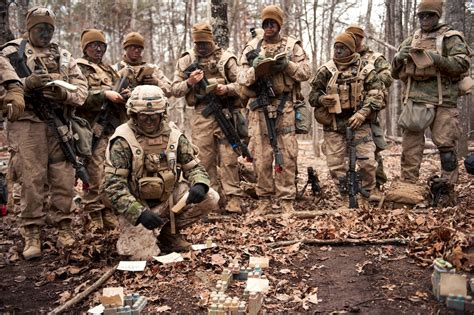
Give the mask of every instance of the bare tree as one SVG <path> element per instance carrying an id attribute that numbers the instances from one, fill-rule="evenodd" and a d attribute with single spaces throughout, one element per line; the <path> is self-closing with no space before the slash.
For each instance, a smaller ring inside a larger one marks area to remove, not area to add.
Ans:
<path id="1" fill-rule="evenodd" d="M 229 33 L 227 13 L 227 5 L 226 1 L 216 0 L 211 0 L 211 23 L 213 27 L 213 34 L 216 41 L 218 45 L 224 49 L 227 49 L 229 46 Z"/>

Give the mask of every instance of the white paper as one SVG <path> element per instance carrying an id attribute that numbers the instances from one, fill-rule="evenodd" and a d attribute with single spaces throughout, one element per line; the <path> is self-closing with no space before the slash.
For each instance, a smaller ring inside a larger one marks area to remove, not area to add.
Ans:
<path id="1" fill-rule="evenodd" d="M 174 252 L 167 255 L 159 256 L 153 256 L 154 259 L 164 264 L 179 262 L 180 262 L 184 260 L 181 254 Z"/>
<path id="2" fill-rule="evenodd" d="M 74 85 L 62 80 L 54 80 L 49 82 L 44 86 L 58 86 L 70 91 L 75 91 L 77 90 L 77 86 Z"/>
<path id="3" fill-rule="evenodd" d="M 246 285 L 246 289 L 250 292 L 267 292 L 269 288 L 269 281 L 268 279 L 250 278 L 247 281 Z"/>
<path id="4" fill-rule="evenodd" d="M 451 273 L 440 273 L 440 295 L 444 296 L 448 296 L 450 294 L 466 296 L 467 294 L 466 277 L 462 275 Z"/>
<path id="5" fill-rule="evenodd" d="M 216 243 L 212 243 L 212 245 L 210 247 L 205 244 L 195 244 L 191 245 L 191 248 L 196 251 L 199 250 L 207 249 L 210 248 L 217 247 L 217 244 Z"/>
<path id="6" fill-rule="evenodd" d="M 129 271 L 144 271 L 146 265 L 146 261 L 120 261 L 120 262 L 117 268 L 118 270 Z"/>
<path id="7" fill-rule="evenodd" d="M 255 257 L 251 256 L 249 259 L 249 267 L 251 268 L 255 268 L 257 265 L 261 267 L 259 268 L 268 268 L 269 266 L 269 258 L 267 257 Z"/>
<path id="8" fill-rule="evenodd" d="M 105 308 L 101 303 L 100 305 L 98 305 L 88 310 L 88 314 L 102 314 L 104 312 Z"/>

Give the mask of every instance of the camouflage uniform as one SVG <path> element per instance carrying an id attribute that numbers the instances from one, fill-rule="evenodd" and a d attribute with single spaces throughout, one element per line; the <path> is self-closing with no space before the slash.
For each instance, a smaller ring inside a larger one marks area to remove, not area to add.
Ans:
<path id="1" fill-rule="evenodd" d="M 171 82 L 165 75 L 158 65 L 153 64 L 142 61 L 135 63 L 128 61 L 126 56 L 124 55 L 122 60 L 115 64 L 112 68 L 121 76 L 126 76 L 130 82 L 129 87 L 133 89 L 136 86 L 144 84 L 141 79 L 140 72 L 145 68 L 150 68 L 154 69 L 152 75 L 158 82 L 157 86 L 161 88 L 167 97 L 171 96 Z"/>
<path id="2" fill-rule="evenodd" d="M 443 177 L 448 178 L 451 184 L 456 183 L 458 178 L 457 155 L 457 144 L 460 132 L 459 117 L 459 110 L 457 106 L 457 100 L 459 96 L 458 83 L 470 66 L 470 50 L 461 33 L 453 30 L 446 24 L 438 24 L 433 30 L 428 33 L 419 30 L 413 35 L 404 40 L 400 46 L 399 50 L 407 46 L 422 48 L 438 55 L 439 60 L 433 65 L 422 70 L 417 69 L 413 61 L 410 57 L 404 62 L 396 58 L 392 61 L 392 77 L 402 80 L 405 84 L 404 98 L 406 102 L 422 105 L 432 105 L 435 109 L 435 117 L 430 126 L 433 141 L 440 151 Z M 401 166 L 401 176 L 403 180 L 414 183 L 418 180 L 424 145 L 424 131 L 403 130 Z M 441 43 L 441 47 L 437 47 L 437 43 Z"/>
<path id="3" fill-rule="evenodd" d="M 103 204 L 100 197 L 99 190 L 101 184 L 103 180 L 104 174 L 103 170 L 105 158 L 105 153 L 109 137 L 114 132 L 114 128 L 110 125 L 119 125 L 126 121 L 126 113 L 124 105 L 110 103 L 114 110 L 114 121 L 111 121 L 100 137 L 97 141 L 96 147 L 91 157 L 87 160 L 86 167 L 90 178 L 88 187 L 83 196 L 84 207 L 84 211 L 90 214 L 93 221 L 97 221 L 97 228 L 101 228 L 101 225 L 112 228 L 115 222 L 113 214 Z M 86 119 L 93 128 L 93 131 L 96 135 L 100 135 L 100 131 L 96 129 L 102 127 L 94 124 L 95 118 L 100 114 L 100 110 L 103 104 L 107 102 L 104 91 L 113 89 L 114 85 L 119 78 L 117 74 L 112 67 L 101 62 L 96 64 L 84 58 L 79 58 L 77 62 L 88 82 L 89 90 L 87 98 L 83 106 L 76 110 L 76 115 Z M 93 212 L 99 212 L 94 215 Z"/>
<path id="4" fill-rule="evenodd" d="M 199 158 L 209 175 L 211 187 L 217 191 L 221 190 L 218 185 L 222 184 L 223 193 L 229 201 L 236 200 L 244 194 L 240 187 L 238 156 L 233 150 L 213 115 L 206 118 L 202 115 L 202 111 L 206 108 L 207 102 L 197 100 L 196 94 L 204 94 L 197 83 L 194 87 L 189 87 L 186 81 L 189 74 L 185 74 L 185 70 L 193 63 L 197 62 L 211 84 L 217 82 L 226 86 L 228 90 L 227 99 L 234 111 L 240 107 L 237 79 L 238 67 L 236 58 L 233 54 L 218 47 L 212 54 L 206 57 L 199 57 L 194 50 L 186 51 L 177 62 L 172 88 L 174 97 L 185 97 L 188 106 L 194 107 L 195 111 L 191 121 L 192 131 L 192 141 L 199 149 Z M 224 105 L 228 102 L 223 97 Z M 231 207 L 227 207 L 228 211 L 232 211 Z M 238 208 L 233 212 L 239 212 Z"/>
<path id="5" fill-rule="evenodd" d="M 369 113 L 362 126 L 355 130 L 356 151 L 358 157 L 367 157 L 367 160 L 359 160 L 358 164 L 361 170 L 362 182 L 362 187 L 369 191 L 375 189 L 375 174 L 377 163 L 374 158 L 375 146 L 371 136 L 370 123 L 382 106 L 382 85 L 373 66 L 357 57 L 352 62 L 344 68 L 332 61 L 327 63 L 319 68 L 311 84 L 311 90 L 308 102 L 315 108 L 316 119 L 323 124 L 324 134 L 323 151 L 327 158 L 327 164 L 331 175 L 337 184 L 340 178 L 346 174 L 346 140 L 345 135 L 348 119 L 357 111 L 362 111 Z M 342 112 L 338 114 L 330 114 L 320 101 L 320 97 L 327 94 L 329 83 L 336 71 L 341 71 L 335 82 L 341 101 Z M 353 90 L 343 87 L 359 80 L 361 84 L 361 94 L 357 96 L 351 93 L 343 96 L 341 91 Z M 349 99 L 359 98 L 362 104 L 361 108 L 358 101 L 355 105 Z M 328 120 L 322 119 L 318 116 L 321 112 Z M 347 106 L 342 105 L 343 99 L 347 101 Z"/>

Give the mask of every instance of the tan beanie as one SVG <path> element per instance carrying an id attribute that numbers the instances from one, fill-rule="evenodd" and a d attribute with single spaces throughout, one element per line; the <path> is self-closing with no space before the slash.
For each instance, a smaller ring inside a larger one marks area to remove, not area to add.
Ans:
<path id="1" fill-rule="evenodd" d="M 131 45 L 134 45 L 139 46 L 143 48 L 145 47 L 145 41 L 143 37 L 143 36 L 136 32 L 131 32 L 126 35 L 123 42 L 123 47 L 124 49 Z"/>
<path id="2" fill-rule="evenodd" d="M 353 54 L 356 50 L 356 41 L 354 36 L 352 33 L 345 32 L 338 34 L 335 38 L 335 43 L 341 43 L 343 44 L 350 49 L 350 50 Z"/>
<path id="3" fill-rule="evenodd" d="M 353 24 L 351 25 L 345 29 L 345 32 L 348 32 L 353 34 L 356 35 L 360 36 L 364 38 L 366 37 L 366 35 L 364 31 L 361 26 L 360 26 L 356 24 Z"/>
<path id="4" fill-rule="evenodd" d="M 210 24 L 206 22 L 201 22 L 193 25 L 192 30 L 192 39 L 194 43 L 199 42 L 214 42 L 212 31 L 212 28 Z"/>
<path id="5" fill-rule="evenodd" d="M 55 17 L 54 13 L 50 10 L 46 8 L 40 7 L 35 7 L 28 10 L 28 11 L 26 15 L 26 21 L 27 29 L 28 31 L 36 25 L 42 23 L 46 23 L 52 25 L 54 28 L 55 22 Z"/>
<path id="6" fill-rule="evenodd" d="M 88 44 L 95 42 L 100 42 L 106 44 L 105 36 L 103 32 L 99 30 L 95 29 L 87 29 L 82 32 L 81 37 L 81 48 L 83 52 L 84 50 Z"/>
<path id="7" fill-rule="evenodd" d="M 438 17 L 441 17 L 443 12 L 443 4 L 442 0 L 423 0 L 418 4 L 417 9 L 417 14 L 419 13 L 426 12 L 430 12 L 434 13 L 438 15 Z"/>
<path id="8" fill-rule="evenodd" d="M 280 27 L 280 29 L 283 23 L 284 13 L 280 7 L 275 5 L 270 5 L 265 7 L 262 11 L 261 16 L 262 23 L 267 19 L 271 19 L 277 22 Z"/>

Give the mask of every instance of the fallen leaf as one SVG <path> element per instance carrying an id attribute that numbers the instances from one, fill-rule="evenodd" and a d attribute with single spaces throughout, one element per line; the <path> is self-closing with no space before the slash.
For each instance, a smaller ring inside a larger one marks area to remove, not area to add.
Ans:
<path id="1" fill-rule="evenodd" d="M 170 307 L 166 305 L 162 306 L 161 306 L 155 309 L 156 312 L 165 312 L 171 310 L 171 307 Z"/>
<path id="2" fill-rule="evenodd" d="M 213 254 L 211 257 L 211 264 L 216 265 L 224 265 L 226 260 L 221 256 L 223 255 L 217 254 Z"/>
<path id="3" fill-rule="evenodd" d="M 60 294 L 59 295 L 60 299 L 59 300 L 59 304 L 61 305 L 63 304 L 70 299 L 72 295 L 71 294 L 69 291 L 65 291 Z"/>
<path id="4" fill-rule="evenodd" d="M 397 286 L 393 284 L 394 285 L 387 284 L 389 285 L 385 285 L 380 288 L 388 289 L 389 291 L 393 291 Z"/>
<path id="5" fill-rule="evenodd" d="M 286 302 L 289 300 L 290 300 L 291 297 L 289 295 L 285 294 L 276 294 L 276 296 L 275 296 L 277 300 L 281 301 Z"/>

